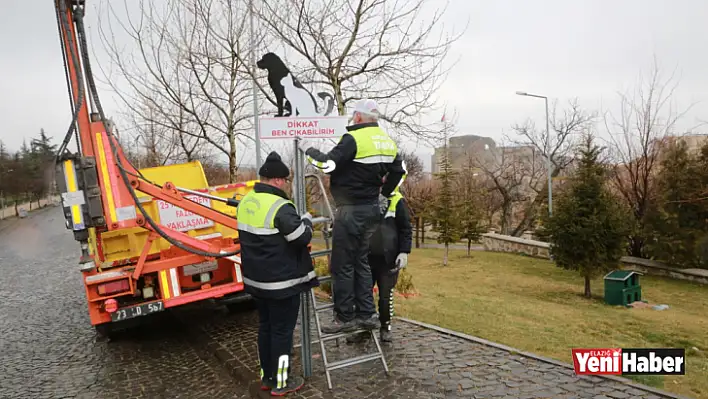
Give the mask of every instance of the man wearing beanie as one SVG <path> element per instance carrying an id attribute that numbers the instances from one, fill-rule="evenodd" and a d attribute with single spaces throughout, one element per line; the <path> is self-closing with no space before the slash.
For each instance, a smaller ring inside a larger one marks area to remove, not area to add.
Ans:
<path id="1" fill-rule="evenodd" d="M 255 184 L 253 190 L 244 196 L 237 207 L 237 217 L 245 291 L 255 298 L 259 314 L 258 350 L 261 367 L 261 389 L 270 391 L 271 396 L 282 396 L 301 389 L 305 380 L 299 376 L 289 376 L 290 356 L 300 303 L 300 293 L 318 284 L 308 248 L 312 235 L 312 218 L 309 213 L 299 216 L 294 205 L 283 190 L 291 173 L 276 152 L 271 152 L 259 170 L 260 182 Z"/>
<path id="2" fill-rule="evenodd" d="M 378 327 L 379 323 L 373 299 L 373 283 L 371 269 L 368 263 L 369 241 L 379 221 L 379 192 L 389 199 L 406 174 L 405 167 L 395 143 L 378 124 L 378 106 L 374 100 L 360 100 L 355 107 L 352 119 L 353 124 L 347 127 L 348 132 L 330 152 L 323 153 L 314 148 L 308 148 L 305 153 L 309 162 L 330 176 L 330 188 L 337 207 L 334 217 L 333 243 L 331 261 L 335 317 L 332 324 L 323 326 L 322 331 L 326 333 L 350 332 L 360 328 L 370 330 Z M 386 177 L 385 183 L 381 180 Z"/>

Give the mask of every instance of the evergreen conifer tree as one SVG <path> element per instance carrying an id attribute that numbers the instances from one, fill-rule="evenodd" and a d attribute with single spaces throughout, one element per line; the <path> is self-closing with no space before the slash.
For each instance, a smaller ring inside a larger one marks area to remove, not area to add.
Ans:
<path id="1" fill-rule="evenodd" d="M 455 196 L 453 184 L 457 174 L 452 168 L 447 149 L 447 138 L 445 138 L 444 150 L 439 162 L 440 168 L 440 172 L 436 176 L 440 184 L 431 214 L 438 235 L 437 242 L 445 245 L 443 264 L 445 267 L 448 262 L 449 248 L 449 244 L 457 242 L 460 238 L 460 220 L 457 214 L 457 202 Z"/>
<path id="2" fill-rule="evenodd" d="M 578 271 L 585 281 L 584 296 L 591 298 L 591 279 L 618 267 L 620 259 L 626 252 L 627 242 L 626 237 L 629 232 L 622 213 L 613 197 L 606 188 L 606 174 L 602 164 L 598 160 L 601 151 L 594 143 L 593 136 L 587 135 L 581 149 L 578 169 L 572 178 L 568 189 L 557 199 L 552 217 L 545 216 L 545 227 L 550 239 L 550 253 L 557 266 L 564 269 Z"/>

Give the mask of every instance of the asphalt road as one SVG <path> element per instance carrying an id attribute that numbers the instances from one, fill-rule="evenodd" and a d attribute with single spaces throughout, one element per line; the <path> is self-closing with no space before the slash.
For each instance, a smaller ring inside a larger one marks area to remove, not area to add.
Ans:
<path id="1" fill-rule="evenodd" d="M 141 326 L 110 341 L 99 338 L 90 324 L 86 309 L 84 293 L 77 262 L 79 249 L 70 232 L 66 228 L 59 208 L 49 208 L 33 213 L 25 220 L 0 221 L 0 398 L 248 398 L 246 387 L 226 373 L 214 357 L 197 349 L 186 341 L 182 326 L 171 313 L 165 312 Z"/>

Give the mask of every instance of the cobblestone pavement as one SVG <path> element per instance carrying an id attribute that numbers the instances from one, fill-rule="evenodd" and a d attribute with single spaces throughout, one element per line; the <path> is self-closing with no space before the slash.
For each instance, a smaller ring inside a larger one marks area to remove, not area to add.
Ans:
<path id="1" fill-rule="evenodd" d="M 77 262 L 79 250 L 69 231 L 65 230 L 63 218 L 57 207 L 40 211 L 23 220 L 9 220 L 0 222 L 0 347 L 0 398 L 223 398 L 248 398 L 247 387 L 234 381 L 212 355 L 196 351 L 184 337 L 184 332 L 175 318 L 166 312 L 150 320 L 141 328 L 129 332 L 110 342 L 98 338 L 89 322 Z"/>
<path id="2" fill-rule="evenodd" d="M 576 377 L 572 369 L 523 356 L 399 320 L 395 322 L 396 340 L 393 344 L 385 344 L 384 349 L 391 372 L 390 378 L 386 378 L 381 362 L 373 361 L 332 372 L 334 391 L 328 391 L 323 365 L 318 344 L 313 345 L 313 376 L 297 398 L 471 398 L 576 398 L 615 399 L 630 398 L 656 399 L 664 396 L 636 388 L 624 383 L 597 377 Z M 255 312 L 229 314 L 216 308 L 211 310 L 202 309 L 196 317 L 203 320 L 191 324 L 194 337 L 213 353 L 237 376 L 246 377 L 243 382 L 257 380 L 258 362 L 255 340 L 257 317 Z M 327 344 L 327 356 L 329 361 L 352 357 L 376 351 L 371 339 L 359 344 L 349 345 L 342 338 L 338 347 L 334 342 Z M 291 362 L 295 369 L 291 374 L 302 374 L 299 347 Z M 299 343 L 299 328 L 295 343 Z M 235 337 L 248 337 L 244 341 Z"/>

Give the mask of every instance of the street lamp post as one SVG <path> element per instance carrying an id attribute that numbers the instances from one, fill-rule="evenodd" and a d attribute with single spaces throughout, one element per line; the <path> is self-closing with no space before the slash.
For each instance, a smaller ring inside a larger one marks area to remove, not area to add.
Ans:
<path id="1" fill-rule="evenodd" d="M 549 215 L 552 215 L 552 178 L 550 146 L 550 137 L 549 121 L 548 102 L 548 98 L 544 96 L 527 93 L 528 92 L 517 91 L 516 94 L 522 96 L 541 98 L 545 100 L 546 124 L 546 144 L 545 149 L 546 155 L 548 186 L 548 209 Z"/>
<path id="2" fill-rule="evenodd" d="M 255 12 L 253 0 L 249 0 L 249 5 L 250 52 L 252 74 L 252 87 L 254 122 L 254 131 L 256 160 L 256 171 L 261 165 L 261 142 L 259 129 L 258 110 L 256 77 L 257 63 L 255 49 L 256 45 L 254 27 L 254 16 Z"/>

